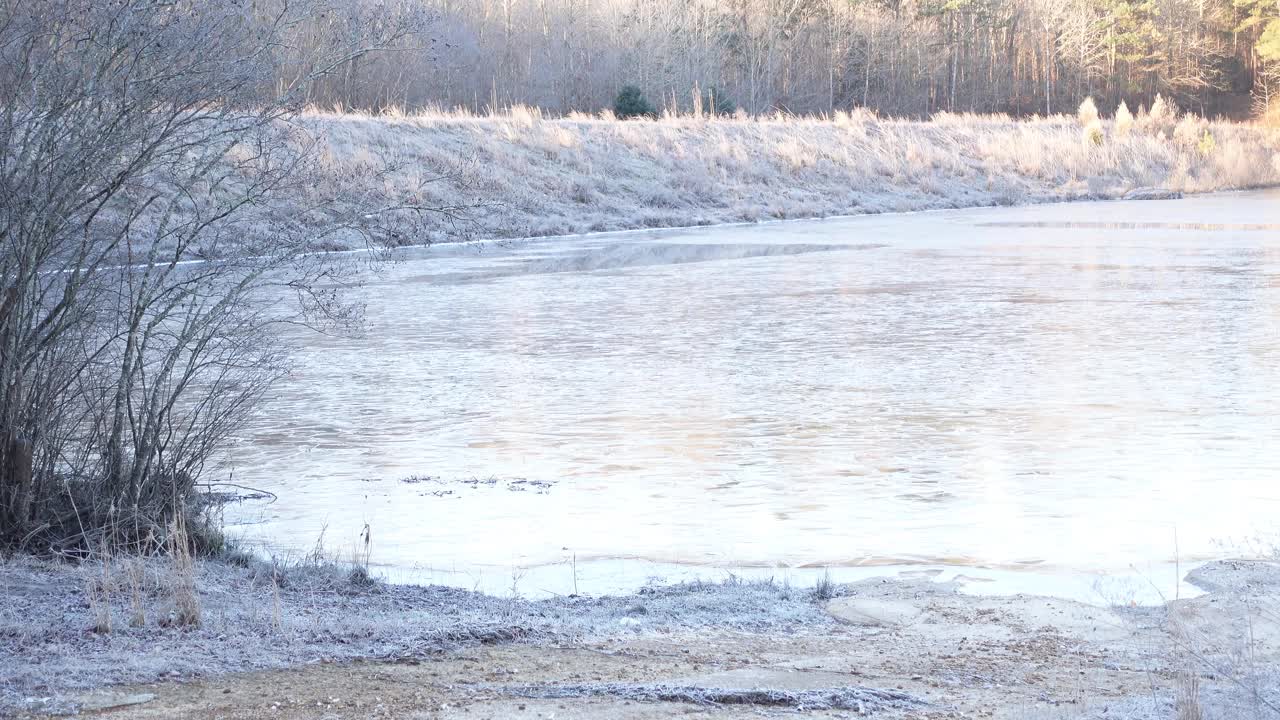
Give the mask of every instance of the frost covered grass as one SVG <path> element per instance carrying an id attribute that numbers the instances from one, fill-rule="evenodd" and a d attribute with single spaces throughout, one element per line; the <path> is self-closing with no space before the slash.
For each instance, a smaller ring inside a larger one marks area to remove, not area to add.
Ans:
<path id="1" fill-rule="evenodd" d="M 865 112 L 839 113 L 832 117 L 667 116 L 652 120 L 617 121 L 609 114 L 547 118 L 537 109 L 517 107 L 504 114 L 482 116 L 440 110 L 409 114 L 397 109 L 378 115 L 309 110 L 297 122 L 320 145 L 315 175 L 300 206 L 316 206 L 328 198 L 373 197 L 387 206 L 460 208 L 457 212 L 423 213 L 413 233 L 396 240 L 415 244 L 467 236 L 499 238 L 822 216 L 1121 197 L 1135 188 L 1158 187 L 1186 193 L 1280 185 L 1280 130 L 1259 125 L 1219 122 L 1173 113 L 1143 115 L 1138 121 L 1096 118 L 1096 108 L 1087 112 L 1086 143 L 1077 116 L 1016 120 L 1005 116 L 939 115 L 928 121 L 884 119 Z"/>
<path id="2" fill-rule="evenodd" d="M 878 710 L 886 717 L 995 717 L 1054 720 L 1230 720 L 1279 717 L 1280 624 L 1275 613 L 1280 563 L 1223 560 L 1200 567 L 1187 577 L 1207 594 L 1154 606 L 1092 606 L 1044 596 L 982 596 L 930 578 L 873 578 L 834 589 L 832 601 L 774 583 L 728 582 L 646 587 L 633 596 L 557 598 L 534 601 L 497 597 L 451 588 L 388 585 L 360 578 L 349 566 L 314 556 L 291 562 L 252 562 L 248 568 L 201 560 L 193 568 L 203 621 L 186 627 L 173 621 L 181 610 L 171 590 L 183 573 L 166 557 L 56 564 L 16 556 L 0 566 L 0 715 L 71 710 L 93 700 L 87 692 L 106 689 L 106 698 L 156 697 L 149 717 L 317 718 L 317 708 L 347 703 L 337 717 L 420 717 L 423 710 L 458 709 L 432 717 L 462 717 L 490 702 L 490 717 L 515 717 L 526 701 L 564 717 L 669 717 L 671 708 L 714 705 L 728 717 L 757 717 L 764 711 Z M 86 597 L 91 586 L 104 602 L 110 630 Z M 136 602 L 142 610 L 140 622 L 127 621 Z M 635 704 L 652 708 L 650 716 L 631 713 Z M 386 700 L 388 713 L 368 712 Z M 291 673 L 251 672 L 291 667 Z"/>
<path id="3" fill-rule="evenodd" d="M 736 631 L 787 632 L 803 627 L 828 627 L 832 622 L 810 599 L 770 583 L 697 584 L 651 588 L 631 597 L 573 597 L 534 601 L 495 597 L 453 588 L 388 585 L 372 581 L 351 566 L 317 558 L 252 563 L 246 568 L 215 561 L 195 561 L 185 566 L 167 557 L 97 560 L 70 565 L 18 557 L 0 564 L 0 712 L 65 710 L 75 693 L 107 685 L 292 666 L 317 660 L 416 658 L 452 649 L 499 643 L 551 643 L 622 633 L 664 632 L 679 628 L 719 628 Z M 189 590 L 194 596 L 185 599 L 178 590 Z"/>

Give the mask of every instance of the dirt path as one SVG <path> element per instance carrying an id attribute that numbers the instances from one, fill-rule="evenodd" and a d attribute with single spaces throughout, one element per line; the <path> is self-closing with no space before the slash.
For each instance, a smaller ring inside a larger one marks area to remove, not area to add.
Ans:
<path id="1" fill-rule="evenodd" d="M 749 633 L 704 632 L 660 634 L 568 647 L 509 646 L 474 649 L 412 663 L 374 663 L 324 664 L 291 670 L 233 675 L 187 683 L 160 683 L 129 688 L 114 697 L 155 695 L 155 699 L 140 705 L 97 714 L 107 717 L 154 718 L 391 718 L 651 718 L 681 716 L 746 717 L 795 714 L 795 705 L 701 705 L 690 702 L 643 702 L 634 698 L 645 689 L 660 686 L 685 689 L 764 688 L 786 694 L 854 688 L 886 688 L 923 701 L 916 708 L 864 708 L 889 717 L 936 718 L 971 717 L 1026 717 L 1027 709 L 1080 702 L 1084 697 L 1115 697 L 1142 691 L 1148 684 L 1142 671 L 1108 671 L 1102 667 L 1105 655 L 1071 649 L 1052 631 L 1015 638 L 1008 627 L 991 618 L 968 650 L 960 643 L 925 642 L 926 631 L 848 626 L 821 633 L 799 633 L 785 638 Z M 523 698 L 530 690 L 556 687 L 611 694 L 565 698 Z M 813 710 L 811 717 L 848 717 L 859 714 L 856 706 Z"/>

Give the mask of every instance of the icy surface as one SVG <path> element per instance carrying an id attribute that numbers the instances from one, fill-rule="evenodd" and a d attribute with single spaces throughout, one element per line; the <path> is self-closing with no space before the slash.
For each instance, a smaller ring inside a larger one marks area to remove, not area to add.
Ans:
<path id="1" fill-rule="evenodd" d="M 1273 527 L 1280 508 L 1280 316 L 1280 194 L 1260 192 L 1166 200 L 1005 208 L 451 246 L 418 251 L 371 279 L 365 290 L 369 329 L 360 339 L 301 336 L 298 366 L 231 453 L 221 476 L 280 494 L 279 502 L 229 508 L 235 531 L 279 549 L 308 550 L 323 531 L 329 547 L 355 546 L 366 522 L 372 530 L 372 561 L 433 581 L 497 591 L 538 570 L 557 593 L 591 581 L 593 561 L 637 560 L 699 568 L 851 567 L 872 564 L 927 564 L 1095 573 L 1168 566 L 1240 551 L 1235 542 Z"/>

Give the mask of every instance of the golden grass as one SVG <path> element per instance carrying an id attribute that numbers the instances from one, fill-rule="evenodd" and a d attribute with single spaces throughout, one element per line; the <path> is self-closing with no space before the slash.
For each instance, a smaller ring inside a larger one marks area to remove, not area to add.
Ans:
<path id="1" fill-rule="evenodd" d="M 326 174 L 315 183 L 316 192 L 335 199 L 352 192 L 385 193 L 387 201 L 442 205 L 489 204 L 473 229 L 480 236 L 505 237 L 765 219 L 1120 196 L 1132 188 L 1156 186 L 1190 193 L 1280 184 L 1280 132 L 1258 124 L 1237 124 L 1152 112 L 1131 120 L 1091 120 L 1082 143 L 1080 120 L 1068 115 L 1018 120 L 1002 115 L 940 114 L 928 121 L 886 119 L 865 111 L 821 116 L 678 116 L 622 121 L 579 113 L 563 118 L 550 118 L 537 108 L 515 107 L 508 112 L 477 115 L 461 110 L 393 111 L 379 115 L 308 111 L 298 120 L 324 148 Z M 370 175 L 369 168 L 390 168 L 373 188 L 349 186 Z M 433 228 L 442 232 L 419 240 L 443 240 L 448 230 L 442 221 Z M 1203 151 L 1205 131 L 1215 139 L 1211 152 Z"/>

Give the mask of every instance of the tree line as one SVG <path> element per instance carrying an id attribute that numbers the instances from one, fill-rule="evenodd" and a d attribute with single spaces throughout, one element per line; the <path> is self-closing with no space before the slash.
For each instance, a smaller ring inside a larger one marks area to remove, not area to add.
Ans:
<path id="1" fill-rule="evenodd" d="M 361 58 L 315 89 L 312 100 L 322 105 L 369 109 L 434 105 L 481 110 L 527 104 L 558 112 L 596 111 L 609 106 L 621 87 L 636 85 L 656 106 L 687 109 L 713 95 L 718 106 L 763 112 L 820 113 L 860 106 L 898 116 L 921 116 L 940 111 L 1027 114 L 1070 112 L 1087 95 L 1109 110 L 1124 100 L 1134 110 L 1151 104 L 1157 94 L 1201 115 L 1241 117 L 1266 110 L 1280 90 L 1280 4 L 1273 0 L 401 0 L 429 10 L 435 19 L 429 29 L 394 52 Z"/>

